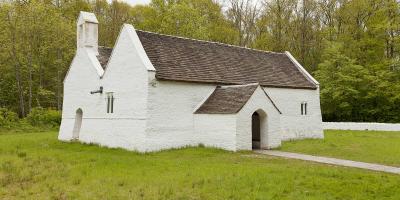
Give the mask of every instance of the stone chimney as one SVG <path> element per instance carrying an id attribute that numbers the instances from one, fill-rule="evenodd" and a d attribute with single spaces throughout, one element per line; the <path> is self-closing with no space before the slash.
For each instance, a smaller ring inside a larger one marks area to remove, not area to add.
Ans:
<path id="1" fill-rule="evenodd" d="M 98 55 L 98 21 L 94 13 L 90 13 L 82 11 L 81 11 L 78 19 L 77 26 L 77 48 L 88 48 L 94 51 L 95 54 Z"/>

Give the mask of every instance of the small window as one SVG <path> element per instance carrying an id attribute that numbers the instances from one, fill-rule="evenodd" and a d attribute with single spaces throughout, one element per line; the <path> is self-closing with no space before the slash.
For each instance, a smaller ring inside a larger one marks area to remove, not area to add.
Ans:
<path id="1" fill-rule="evenodd" d="M 305 102 L 301 103 L 301 115 L 307 115 L 307 104 L 308 103 Z"/>
<path id="2" fill-rule="evenodd" d="M 114 107 L 113 109 L 114 101 L 114 97 L 112 92 L 108 92 L 110 93 L 107 93 L 107 113 L 113 113 Z"/>

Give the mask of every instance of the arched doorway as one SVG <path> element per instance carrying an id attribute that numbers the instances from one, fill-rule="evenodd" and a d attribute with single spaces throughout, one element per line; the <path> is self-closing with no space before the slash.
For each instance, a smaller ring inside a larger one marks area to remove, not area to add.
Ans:
<path id="1" fill-rule="evenodd" d="M 260 149 L 261 147 L 261 126 L 260 115 L 256 112 L 255 111 L 252 115 L 252 149 Z"/>
<path id="2" fill-rule="evenodd" d="M 80 109 L 77 109 L 75 119 L 74 127 L 73 131 L 73 135 L 72 139 L 74 140 L 78 140 L 79 139 L 79 135 L 82 123 L 82 118 L 83 114 L 82 109 L 78 108 Z"/>

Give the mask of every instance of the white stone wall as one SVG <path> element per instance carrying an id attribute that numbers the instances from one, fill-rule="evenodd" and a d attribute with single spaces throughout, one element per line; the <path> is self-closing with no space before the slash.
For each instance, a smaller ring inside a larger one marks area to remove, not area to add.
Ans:
<path id="1" fill-rule="evenodd" d="M 115 98 L 114 105 L 114 113 L 109 114 L 102 112 L 104 115 L 110 118 L 132 118 L 141 120 L 146 119 L 147 110 L 148 72 L 136 49 L 134 39 L 131 34 L 135 34 L 133 27 L 124 26 L 120 34 L 117 42 L 114 48 L 112 55 L 102 79 L 102 83 L 104 87 L 104 95 L 108 92 L 113 92 Z"/>
<path id="2" fill-rule="evenodd" d="M 280 121 L 281 123 L 281 132 L 282 140 L 298 139 L 305 138 L 323 138 L 322 121 L 321 111 L 320 107 L 319 90 L 297 89 L 271 88 L 264 88 L 267 93 L 273 100 L 282 113 Z M 307 115 L 301 115 L 301 102 L 307 102 Z"/>
<path id="3" fill-rule="evenodd" d="M 215 86 L 208 84 L 202 84 L 182 82 L 164 81 L 158 81 L 154 79 L 150 83 L 149 87 L 148 108 L 148 113 L 146 133 L 146 143 L 148 151 L 152 151 L 175 147 L 180 147 L 190 145 L 198 145 L 200 142 L 194 131 L 194 112 L 197 107 L 215 88 Z"/>
<path id="4" fill-rule="evenodd" d="M 330 129 L 335 130 L 362 130 L 381 131 L 400 131 L 400 124 L 386 123 L 370 123 L 350 122 L 323 122 L 323 129 L 326 130 Z"/>
<path id="5" fill-rule="evenodd" d="M 90 143 L 99 144 L 100 146 L 104 146 L 114 148 L 123 148 L 128 150 L 143 151 L 144 147 L 143 143 L 144 139 L 144 134 L 139 131 L 146 129 L 145 128 L 145 120 L 126 119 L 116 118 L 107 118 L 103 119 L 95 118 L 85 118 L 82 124 L 81 137 L 80 135 L 79 141 L 86 143 Z"/>
<path id="6" fill-rule="evenodd" d="M 256 111 L 258 111 L 260 115 L 266 114 L 266 126 L 261 126 L 261 148 L 272 148 L 277 147 L 281 145 L 280 124 L 280 115 L 278 111 L 268 99 L 261 87 L 258 87 L 247 103 L 243 107 L 237 115 L 237 132 L 236 134 L 237 150 L 252 150 L 252 114 Z M 264 117 L 262 115 L 261 119 Z"/>
<path id="7" fill-rule="evenodd" d="M 96 117 L 99 109 L 102 103 L 102 98 L 94 95 L 90 95 L 90 91 L 94 90 L 99 88 L 100 84 L 100 79 L 95 67 L 92 62 L 88 55 L 89 52 L 84 49 L 78 49 L 77 53 L 72 63 L 70 68 L 64 81 L 64 96 L 62 118 L 62 122 L 60 127 L 59 140 L 68 140 L 72 139 L 72 132 L 75 119 L 76 112 L 80 107 L 83 111 L 83 117 Z M 86 130 L 80 129 L 84 132 Z"/>
<path id="8" fill-rule="evenodd" d="M 87 143 L 94 143 L 110 147 L 119 147 L 131 150 L 145 151 L 145 130 L 147 115 L 148 67 L 142 57 L 142 52 L 138 51 L 138 45 L 141 45 L 132 26 L 127 25 L 123 27 L 105 72 L 103 73 L 99 62 L 95 57 L 94 52 L 87 48 L 79 48 L 64 84 L 64 99 L 62 123 L 60 129 L 59 139 L 67 141 L 72 139 L 72 130 L 74 126 L 76 109 L 81 108 L 83 112 L 82 123 L 79 136 L 79 141 Z M 107 103 L 106 98 L 108 92 L 112 92 L 115 98 L 114 103 L 114 113 L 107 113 Z M 98 90 L 103 85 L 103 94 L 90 94 L 90 91 Z"/>
<path id="9" fill-rule="evenodd" d="M 235 115 L 216 115 L 192 114 L 215 89 L 215 85 L 207 84 L 167 81 L 160 81 L 155 79 L 155 70 L 147 56 L 134 29 L 131 25 L 124 25 L 105 71 L 101 67 L 96 57 L 96 51 L 92 47 L 80 46 L 72 63 L 64 83 L 64 98 L 62 120 L 59 135 L 60 140 L 68 141 L 72 139 L 72 135 L 76 112 L 79 108 L 83 110 L 82 124 L 79 136 L 80 141 L 88 143 L 94 143 L 109 147 L 121 147 L 129 150 L 146 151 L 156 151 L 169 148 L 175 148 L 202 143 L 206 145 L 232 150 L 251 149 L 251 114 L 258 109 L 263 109 L 266 113 L 268 122 L 266 126 L 268 134 L 262 137 L 262 147 L 267 148 L 275 147 L 280 145 L 281 138 L 285 139 L 309 137 L 322 137 L 321 114 L 319 104 L 319 90 L 303 90 L 268 88 L 266 90 L 283 114 L 279 114 L 259 87 L 240 112 Z M 113 92 L 115 98 L 114 105 L 114 113 L 107 113 L 107 103 L 106 98 L 108 92 Z M 308 116 L 300 116 L 300 105 L 302 101 L 308 102 Z M 101 85 L 104 89 L 103 94 L 90 94 L 90 91 L 98 90 Z"/>
<path id="10" fill-rule="evenodd" d="M 125 25 L 122 29 L 102 79 L 102 83 L 104 88 L 104 102 L 106 103 L 105 98 L 108 92 L 112 92 L 114 97 L 114 113 L 106 113 L 106 105 L 103 106 L 104 109 L 102 113 L 107 121 L 103 124 L 109 128 L 100 129 L 105 138 L 101 140 L 100 144 L 105 144 L 118 147 L 127 147 L 143 151 L 145 150 L 145 131 L 147 115 L 148 80 L 149 72 L 146 66 L 146 62 L 142 57 L 142 52 L 140 51 L 141 45 L 134 29 L 131 25 Z"/>
<path id="11" fill-rule="evenodd" d="M 193 146 L 201 143 L 207 146 L 216 147 L 234 151 L 239 150 L 251 150 L 251 117 L 254 111 L 261 108 L 268 114 L 268 120 L 267 128 L 269 137 L 264 137 L 263 148 L 272 148 L 280 145 L 280 118 L 279 113 L 259 87 L 258 89 L 238 114 L 193 114 L 194 112 L 215 89 L 215 85 L 194 83 L 152 80 L 149 84 L 148 113 L 146 132 L 146 151 L 156 151 L 164 149 L 181 147 L 190 145 Z"/>
<path id="12" fill-rule="evenodd" d="M 209 147 L 215 147 L 233 151 L 237 151 L 236 144 L 236 114 L 194 114 L 194 123 L 195 137 L 199 143 L 203 144 Z"/>
<path id="13" fill-rule="evenodd" d="M 223 133 L 227 133 L 227 130 L 233 130 L 235 129 L 229 128 L 232 124 L 229 117 L 222 119 L 224 115 L 203 115 L 193 114 L 195 110 L 212 92 L 215 88 L 215 85 L 208 84 L 166 81 L 159 81 L 154 79 L 149 81 L 148 114 L 146 130 L 146 151 L 155 151 L 170 148 L 174 148 L 202 143 L 208 146 L 215 146 L 230 150 L 234 144 L 228 141 L 231 135 L 220 134 L 216 132 L 219 130 Z M 250 100 L 248 105 L 253 105 L 255 109 L 262 100 L 268 116 L 268 129 L 271 130 L 270 138 L 265 137 L 262 144 L 264 148 L 271 148 L 279 146 L 281 139 L 316 138 L 322 138 L 323 134 L 321 122 L 322 120 L 320 110 L 318 90 L 285 89 L 277 88 L 267 88 L 266 90 L 283 114 L 281 115 L 276 115 L 277 111 L 266 97 L 254 97 L 259 100 Z M 251 114 L 255 111 L 250 109 L 239 116 L 236 122 L 236 150 L 242 149 L 251 150 Z M 308 115 L 304 116 L 300 115 L 300 106 L 303 101 L 308 102 Z M 266 95 L 257 93 L 254 95 Z M 205 116 L 211 116 L 207 120 Z M 225 120 L 224 125 L 220 124 Z M 205 135 L 209 133 L 211 137 Z M 215 141 L 221 141 L 220 144 Z M 213 132 L 205 133 L 212 130 Z"/>

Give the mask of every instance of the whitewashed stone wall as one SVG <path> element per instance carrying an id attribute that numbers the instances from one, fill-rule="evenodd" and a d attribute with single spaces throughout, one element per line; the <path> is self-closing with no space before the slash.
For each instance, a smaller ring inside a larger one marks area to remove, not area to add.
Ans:
<path id="1" fill-rule="evenodd" d="M 261 148 L 272 148 L 277 147 L 281 145 L 280 122 L 280 116 L 279 112 L 268 99 L 261 87 L 258 87 L 247 103 L 243 107 L 237 115 L 237 131 L 236 135 L 237 149 L 240 150 L 252 150 L 252 115 L 256 110 L 260 116 L 261 130 Z"/>
<path id="2" fill-rule="evenodd" d="M 281 141 L 280 128 L 280 118 L 279 113 L 259 87 L 250 99 L 238 114 L 194 114 L 194 112 L 215 89 L 216 85 L 194 83 L 152 80 L 149 87 L 148 112 L 146 131 L 146 151 L 156 151 L 164 149 L 183 147 L 183 146 L 203 144 L 207 146 L 216 147 L 234 151 L 239 150 L 251 150 L 251 117 L 255 110 L 262 109 L 267 113 L 268 117 L 267 132 L 269 137 L 263 137 L 262 147 L 267 148 L 271 148 L 279 146 Z"/>
<path id="3" fill-rule="evenodd" d="M 280 121 L 281 125 L 281 136 L 282 140 L 298 139 L 305 138 L 323 138 L 322 119 L 321 111 L 320 107 L 319 90 L 295 89 L 273 88 L 264 88 L 268 95 L 273 99 L 275 103 L 282 113 Z M 301 102 L 307 102 L 307 115 L 301 115 Z"/>
<path id="4" fill-rule="evenodd" d="M 215 88 L 215 86 L 208 84 L 202 84 L 181 82 L 165 81 L 158 81 L 154 79 L 150 82 L 149 90 L 148 105 L 148 113 L 146 133 L 146 139 L 147 151 L 151 151 L 165 149 L 175 147 L 180 147 L 190 145 L 197 145 L 200 143 L 199 138 L 195 133 L 194 128 L 194 111 L 198 106 Z"/>
<path id="5" fill-rule="evenodd" d="M 236 114 L 194 114 L 194 125 L 195 137 L 199 143 L 203 144 L 209 147 L 215 147 L 233 151 L 237 151 L 236 142 L 236 130 L 237 126 L 236 121 Z"/>
<path id="6" fill-rule="evenodd" d="M 72 139 L 72 134 L 75 120 L 76 112 L 80 107 L 83 111 L 83 117 L 98 117 L 96 112 L 100 107 L 102 103 L 102 98 L 98 96 L 90 95 L 90 91 L 94 90 L 99 88 L 100 84 L 100 79 L 95 67 L 92 62 L 88 55 L 90 52 L 85 49 L 78 49 L 75 57 L 64 81 L 64 96 L 62 118 L 62 122 L 60 127 L 59 140 L 68 140 Z M 80 130 L 85 131 L 84 128 Z"/>
<path id="7" fill-rule="evenodd" d="M 304 90 L 265 88 L 283 114 L 279 114 L 259 87 L 240 112 L 235 115 L 215 115 L 193 114 L 196 109 L 206 100 L 216 86 L 211 84 L 206 84 L 166 81 L 159 81 L 155 79 L 155 70 L 147 56 L 134 29 L 131 25 L 124 25 L 105 71 L 101 67 L 96 57 L 95 45 L 79 45 L 77 52 L 64 83 L 64 98 L 62 120 L 58 139 L 65 141 L 71 141 L 75 121 L 76 111 L 82 108 L 83 114 L 79 140 L 88 143 L 94 143 L 109 147 L 117 147 L 144 152 L 201 144 L 232 150 L 251 149 L 251 116 L 255 110 L 262 109 L 265 113 L 267 120 L 266 127 L 268 134 L 262 136 L 262 147 L 269 148 L 279 146 L 281 139 L 291 139 L 309 137 L 323 137 L 322 130 L 318 90 Z M 106 100 L 107 92 L 113 92 L 115 98 L 114 105 L 114 113 L 107 113 L 107 104 Z M 305 116 L 300 115 L 300 105 L 302 101 L 307 101 L 309 115 Z M 90 94 L 90 91 L 98 90 L 101 85 L 104 89 L 103 94 Z"/>
<path id="8" fill-rule="evenodd" d="M 323 129 L 326 130 L 330 129 L 335 130 L 364 130 L 383 131 L 400 131 L 400 124 L 386 123 L 369 123 L 349 122 L 323 122 Z"/>
<path id="9" fill-rule="evenodd" d="M 79 141 L 86 143 L 93 143 L 112 148 L 123 148 L 129 150 L 144 151 L 144 134 L 139 131 L 146 129 L 145 128 L 145 120 L 126 119 L 110 118 L 101 119 L 97 118 L 92 119 L 90 118 L 84 118 L 82 125 Z"/>
<path id="10" fill-rule="evenodd" d="M 148 71 L 144 66 L 144 64 L 135 46 L 134 36 L 131 34 L 136 34 L 132 26 L 125 25 L 120 34 L 105 72 L 102 79 L 102 83 L 104 88 L 104 95 L 108 92 L 113 92 L 115 99 L 114 113 L 104 114 L 108 117 L 115 118 L 128 118 L 145 119 L 147 111 L 148 81 Z"/>
<path id="11" fill-rule="evenodd" d="M 119 147 L 131 150 L 145 151 L 145 131 L 147 115 L 147 99 L 149 68 L 151 68 L 143 57 L 143 53 L 136 47 L 141 45 L 135 31 L 131 25 L 125 25 L 121 32 L 105 72 L 103 73 L 102 69 L 93 51 L 89 48 L 78 48 L 77 53 L 64 83 L 64 89 L 65 93 L 64 97 L 62 123 L 61 124 L 59 138 L 61 140 L 68 141 L 72 139 L 72 130 L 74 126 L 76 110 L 81 108 L 83 112 L 82 123 L 79 135 L 79 141 L 87 143 L 94 143 L 109 147 Z M 107 105 L 106 98 L 108 92 L 113 92 L 115 98 L 114 105 L 114 113 L 107 113 Z M 90 94 L 90 91 L 98 90 L 101 85 L 104 89 L 103 94 Z"/>

